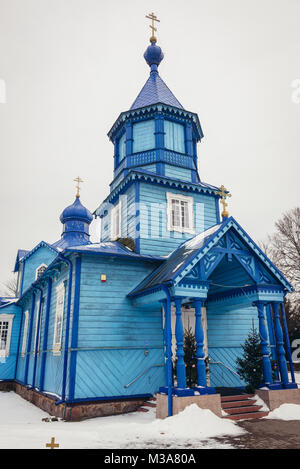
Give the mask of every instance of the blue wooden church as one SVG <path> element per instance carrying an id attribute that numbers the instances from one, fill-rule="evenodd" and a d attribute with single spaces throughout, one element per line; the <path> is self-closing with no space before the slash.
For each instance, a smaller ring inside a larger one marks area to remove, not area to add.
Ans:
<path id="1" fill-rule="evenodd" d="M 203 395 L 217 393 L 216 388 L 242 388 L 245 384 L 236 372 L 236 358 L 242 354 L 241 345 L 249 333 L 253 320 L 260 333 L 264 371 L 263 388 L 271 390 L 297 388 L 291 363 L 291 380 L 288 374 L 287 360 L 291 357 L 283 300 L 293 288 L 234 218 L 229 216 L 226 210 L 228 190 L 203 182 L 198 172 L 198 143 L 204 138 L 198 115 L 184 108 L 159 75 L 158 67 L 163 58 L 163 53 L 153 35 L 143 57 L 150 68 L 150 75 L 130 109 L 120 114 L 107 135 L 113 144 L 114 172 L 108 196 L 92 214 L 81 202 L 79 190 L 73 203 L 62 211 L 60 218 L 62 225 L 62 237 L 53 244 L 43 241 L 29 251 L 20 249 L 17 254 L 14 271 L 18 274 L 17 298 L 0 298 L 0 377 L 2 388 L 11 385 L 18 393 L 52 413 L 61 408 L 70 413 L 77 408 L 80 416 L 99 415 L 105 404 L 111 413 L 126 411 L 159 391 L 168 396 L 168 413 L 172 414 L 172 396 Z M 183 347 L 184 327 L 194 328 L 197 347 L 197 388 L 187 389 Z M 94 216 L 102 218 L 99 243 L 90 243 L 89 228 Z M 271 358 L 278 363 L 276 379 L 271 370 Z M 177 378 L 173 378 L 172 365 L 176 362 Z M 223 214 L 219 213 L 220 199 L 223 204 Z"/>

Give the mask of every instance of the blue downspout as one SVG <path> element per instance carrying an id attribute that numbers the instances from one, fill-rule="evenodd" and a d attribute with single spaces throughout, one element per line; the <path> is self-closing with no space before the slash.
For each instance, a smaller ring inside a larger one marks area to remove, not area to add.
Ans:
<path id="1" fill-rule="evenodd" d="M 51 299 L 52 285 L 52 278 L 50 277 L 49 276 L 48 280 L 47 299 L 45 317 L 44 336 L 43 340 L 42 355 L 41 363 L 40 378 L 40 384 L 39 382 L 40 391 L 43 391 L 44 387 L 45 370 L 48 341 L 49 318 L 50 314 Z"/>
<path id="2" fill-rule="evenodd" d="M 70 319 L 71 304 L 72 286 L 73 265 L 69 258 L 64 257 L 61 253 L 60 258 L 69 265 L 69 270 L 68 291 L 67 312 L 66 325 L 65 336 L 64 359 L 63 369 L 62 388 L 62 393 L 61 400 L 57 403 L 65 401 L 66 389 L 67 371 L 69 348 L 69 341 Z"/>
<path id="3" fill-rule="evenodd" d="M 18 343 L 17 352 L 15 368 L 14 379 L 16 379 L 17 375 L 18 362 L 19 358 L 20 348 L 21 336 L 23 324 L 23 319 L 24 313 L 23 308 L 22 306 L 21 315 L 20 328 L 19 332 Z"/>
<path id="4" fill-rule="evenodd" d="M 173 380 L 172 357 L 172 341 L 171 318 L 171 296 L 168 287 L 165 285 L 160 286 L 166 295 L 166 301 L 165 322 L 166 332 L 165 336 L 166 342 L 166 363 L 167 377 L 168 399 L 168 416 L 172 416 L 172 397 L 173 399 L 172 390 Z"/>
<path id="5" fill-rule="evenodd" d="M 37 312 L 38 316 L 37 328 L 36 335 L 35 347 L 34 360 L 33 374 L 32 385 L 33 390 L 35 387 L 36 370 L 37 364 L 37 358 L 38 350 L 37 350 L 39 339 L 39 334 L 41 317 L 42 299 L 43 292 L 41 288 L 37 286 L 36 285 L 36 289 L 39 290 L 41 295 L 40 296 L 39 311 Z"/>
<path id="6" fill-rule="evenodd" d="M 79 313 L 80 291 L 81 265 L 81 256 L 77 256 L 75 263 L 75 280 L 74 295 L 73 318 L 72 328 L 71 349 L 70 363 L 69 386 L 69 400 L 73 401 L 75 392 L 75 385 L 76 365 L 77 353 L 76 349 L 78 344 L 78 333 Z"/>
<path id="7" fill-rule="evenodd" d="M 25 370 L 24 375 L 24 384 L 27 385 L 29 364 L 30 352 L 32 337 L 33 321 L 34 317 L 35 301 L 35 292 L 33 291 L 32 297 L 32 301 L 30 318 L 30 322 L 28 340 L 26 354 Z"/>

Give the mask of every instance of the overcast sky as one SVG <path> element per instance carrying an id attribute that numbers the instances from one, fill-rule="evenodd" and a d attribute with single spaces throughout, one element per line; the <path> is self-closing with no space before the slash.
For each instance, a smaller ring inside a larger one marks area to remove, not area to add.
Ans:
<path id="1" fill-rule="evenodd" d="M 198 148 L 200 177 L 202 181 L 217 185 L 223 184 L 232 192 L 228 210 L 257 242 L 274 230 L 274 223 L 285 211 L 299 205 L 300 107 L 300 47 L 300 0 L 109 0 L 0 0 L 0 90 L 3 96 L 3 79 L 6 87 L 6 103 L 0 103 L 0 194 L 1 198 L 0 267 L 0 284 L 10 277 L 18 248 L 32 249 L 41 239 L 53 244 L 61 236 L 61 225 L 58 218 L 64 207 L 73 202 L 75 194 L 73 179 L 78 175 L 85 181 L 81 194 L 82 201 L 92 212 L 108 194 L 113 168 L 113 148 L 106 135 L 118 115 L 129 108 L 148 77 L 149 69 L 143 58 L 151 32 L 144 14 L 154 11 L 160 19 L 157 36 L 166 57 L 159 68 L 162 77 L 183 106 L 190 111 L 198 113 L 205 136 Z M 93 226 L 93 241 L 100 235 Z"/>

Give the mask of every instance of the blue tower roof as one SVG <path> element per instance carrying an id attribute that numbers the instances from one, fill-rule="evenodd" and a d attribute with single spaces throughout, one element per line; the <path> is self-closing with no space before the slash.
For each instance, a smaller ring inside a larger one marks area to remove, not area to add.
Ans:
<path id="1" fill-rule="evenodd" d="M 89 238 L 89 226 L 93 219 L 91 212 L 85 207 L 81 204 L 79 196 L 76 196 L 75 200 L 72 204 L 65 208 L 60 216 L 60 220 L 63 225 L 63 230 L 62 234 L 61 239 L 52 245 L 53 247 L 57 248 L 64 249 L 71 246 L 77 245 L 88 244 L 90 243 Z"/>
<path id="2" fill-rule="evenodd" d="M 147 63 L 150 67 L 150 75 L 144 86 L 129 110 L 136 109 L 154 104 L 161 103 L 177 107 L 178 108 L 184 109 L 180 103 L 159 75 L 158 70 L 158 66 L 163 59 L 164 55 L 160 47 L 154 42 L 152 42 L 145 52 L 144 57 Z"/>
<path id="3" fill-rule="evenodd" d="M 85 222 L 89 224 L 90 224 L 93 219 L 93 217 L 90 211 L 82 205 L 79 197 L 76 197 L 74 203 L 65 208 L 62 213 L 60 217 L 60 221 L 65 224 L 68 220 L 72 220 L 77 219 Z"/>

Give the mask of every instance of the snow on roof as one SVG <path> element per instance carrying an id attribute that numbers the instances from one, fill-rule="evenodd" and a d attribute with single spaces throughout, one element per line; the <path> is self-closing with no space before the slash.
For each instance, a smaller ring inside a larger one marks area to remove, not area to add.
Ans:
<path id="1" fill-rule="evenodd" d="M 142 291 L 170 281 L 176 273 L 184 264 L 188 262 L 190 258 L 194 256 L 195 252 L 199 250 L 207 241 L 221 226 L 221 224 L 217 224 L 183 243 L 168 256 L 166 260 L 145 279 L 129 294 L 134 295 Z"/>

